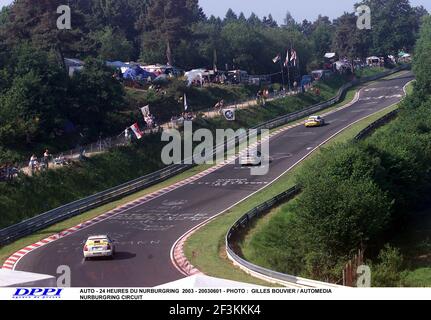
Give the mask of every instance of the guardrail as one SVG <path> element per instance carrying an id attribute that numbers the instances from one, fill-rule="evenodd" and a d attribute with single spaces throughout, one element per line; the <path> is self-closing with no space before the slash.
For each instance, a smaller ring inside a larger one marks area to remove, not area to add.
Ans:
<path id="1" fill-rule="evenodd" d="M 297 195 L 300 191 L 300 187 L 296 186 L 259 205 L 245 214 L 238 220 L 234 224 L 229 230 L 225 239 L 226 252 L 229 259 L 237 266 L 247 273 L 258 278 L 271 282 L 289 286 L 312 287 L 328 288 L 333 287 L 343 287 L 339 285 L 312 280 L 285 274 L 261 267 L 250 262 L 244 259 L 235 253 L 235 242 L 249 226 L 250 222 L 262 216 L 279 203 L 288 201 Z M 374 122 L 360 132 L 354 139 L 356 141 L 363 140 L 380 127 L 388 123 L 397 116 L 399 110 L 394 110 Z"/>
<path id="2" fill-rule="evenodd" d="M 235 253 L 235 242 L 249 226 L 250 222 L 265 214 L 276 205 L 289 200 L 296 196 L 300 191 L 299 187 L 295 186 L 258 206 L 254 208 L 241 217 L 229 230 L 225 238 L 226 252 L 229 259 L 237 266 L 247 273 L 264 280 L 271 282 L 289 286 L 308 287 L 319 287 L 323 288 L 340 287 L 339 285 L 316 281 L 290 275 L 285 274 L 258 266 L 242 258 Z"/>
<path id="3" fill-rule="evenodd" d="M 179 164 L 166 167 L 161 170 L 118 186 L 74 202 L 65 205 L 21 222 L 9 227 L 0 230 L 0 245 L 4 245 L 11 242 L 77 215 L 136 192 L 170 178 L 194 166 L 192 165 Z M 303 110 L 278 117 L 254 127 L 252 129 L 271 129 L 302 118 L 324 109 L 339 102 L 346 91 L 353 86 L 361 83 L 375 80 L 390 75 L 406 68 L 404 67 L 398 67 L 393 70 L 374 76 L 354 81 L 345 85 L 340 89 L 335 97 L 325 102 L 311 106 Z M 213 150 L 212 156 L 227 146 L 240 143 L 241 137 L 237 137 L 217 146 Z"/>
<path id="4" fill-rule="evenodd" d="M 399 111 L 400 110 L 396 109 L 387 114 L 371 124 L 360 132 L 357 135 L 354 139 L 354 140 L 358 141 L 364 139 L 370 135 L 377 129 L 382 126 L 388 123 L 392 120 L 398 115 Z"/>

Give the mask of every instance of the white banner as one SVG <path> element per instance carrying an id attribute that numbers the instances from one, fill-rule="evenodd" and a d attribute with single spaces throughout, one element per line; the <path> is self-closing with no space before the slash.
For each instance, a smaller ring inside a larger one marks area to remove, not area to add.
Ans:
<path id="1" fill-rule="evenodd" d="M 431 300 L 431 288 L 420 289 L 416 288 L 333 288 L 270 288 L 257 286 L 242 288 L 169 288 L 165 287 L 151 288 L 0 288 L 0 300 L 45 300 L 113 300 L 163 300 L 182 301 L 197 300 L 201 301 L 210 300 L 231 301 L 286 300 Z"/>
<path id="2" fill-rule="evenodd" d="M 150 112 L 149 105 L 142 107 L 141 110 L 142 113 L 144 118 L 148 117 L 150 116 Z"/>

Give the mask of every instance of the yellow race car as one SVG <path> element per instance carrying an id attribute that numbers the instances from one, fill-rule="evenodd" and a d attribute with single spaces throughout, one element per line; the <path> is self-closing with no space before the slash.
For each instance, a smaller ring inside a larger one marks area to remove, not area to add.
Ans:
<path id="1" fill-rule="evenodd" d="M 83 249 L 83 253 L 85 260 L 96 257 L 109 257 L 113 258 L 115 254 L 115 246 L 113 240 L 109 236 L 105 235 L 100 235 L 96 236 L 90 236 L 86 241 Z"/>
<path id="2" fill-rule="evenodd" d="M 305 122 L 305 126 L 308 127 L 318 127 L 323 126 L 325 125 L 325 121 L 322 117 L 318 116 L 312 116 L 307 120 Z"/>

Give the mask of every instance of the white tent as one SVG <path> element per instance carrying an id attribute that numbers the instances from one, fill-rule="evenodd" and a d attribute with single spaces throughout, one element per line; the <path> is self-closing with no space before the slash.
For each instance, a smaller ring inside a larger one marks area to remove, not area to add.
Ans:
<path id="1" fill-rule="evenodd" d="M 207 72 L 207 70 L 203 69 L 194 69 L 185 73 L 185 76 L 187 79 L 189 87 L 192 83 L 194 81 L 197 79 L 200 81 L 201 85 L 203 84 L 203 78 L 204 76 Z"/>
<path id="2" fill-rule="evenodd" d="M 202 274 L 198 274 L 189 277 L 172 282 L 161 285 L 156 288 L 258 288 L 263 286 L 261 286 L 245 283 L 229 280 L 211 277 Z"/>
<path id="3" fill-rule="evenodd" d="M 332 59 L 336 57 L 336 53 L 326 53 L 324 57 L 328 59 Z"/>

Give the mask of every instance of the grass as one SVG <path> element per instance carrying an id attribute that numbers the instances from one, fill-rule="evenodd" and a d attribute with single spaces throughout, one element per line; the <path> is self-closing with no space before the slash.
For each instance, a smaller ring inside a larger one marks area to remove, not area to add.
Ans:
<path id="1" fill-rule="evenodd" d="M 272 198 L 282 192 L 295 185 L 295 178 L 296 174 L 304 164 L 303 161 L 294 168 L 285 174 L 270 186 L 257 193 L 221 215 L 207 225 L 200 229 L 187 240 L 184 247 L 185 254 L 191 263 L 204 273 L 212 276 L 225 278 L 237 281 L 256 283 L 260 283 L 260 280 L 250 276 L 238 268 L 234 267 L 225 254 L 225 245 L 224 241 L 227 230 L 244 214 L 258 205 Z M 357 135 L 360 131 L 379 118 L 398 107 L 392 106 L 373 115 L 355 124 L 327 143 L 326 146 L 339 142 L 348 141 Z M 278 212 L 279 208 L 275 208 L 265 217 L 259 220 L 248 234 L 241 245 L 244 256 L 252 262 L 254 260 L 252 256 L 253 249 L 249 246 L 250 240 L 254 233 L 260 230 Z M 311 157 L 316 156 L 316 152 L 309 156 Z M 354 96 L 354 90 L 350 95 L 350 97 Z"/>
<path id="2" fill-rule="evenodd" d="M 414 82 L 410 82 L 406 88 L 406 91 L 408 95 L 411 95 L 413 93 L 414 89 Z"/>
<path id="3" fill-rule="evenodd" d="M 405 278 L 403 280 L 403 286 L 408 287 L 413 287 L 417 288 L 422 287 L 431 287 L 431 268 L 420 268 L 413 271 L 410 271 L 405 274 Z"/>

